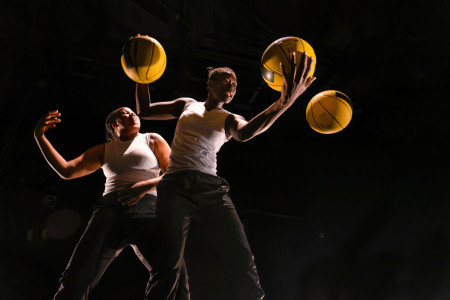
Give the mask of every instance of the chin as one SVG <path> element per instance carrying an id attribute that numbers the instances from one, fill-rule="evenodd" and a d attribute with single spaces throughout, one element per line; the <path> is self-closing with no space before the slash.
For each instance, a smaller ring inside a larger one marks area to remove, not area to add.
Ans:
<path id="1" fill-rule="evenodd" d="M 229 97 L 225 102 L 226 104 L 230 103 L 233 99 L 233 96 Z"/>

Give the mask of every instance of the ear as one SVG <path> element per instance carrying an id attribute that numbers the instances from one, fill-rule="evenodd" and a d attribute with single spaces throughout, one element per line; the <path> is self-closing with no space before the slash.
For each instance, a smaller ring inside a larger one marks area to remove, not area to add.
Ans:
<path id="1" fill-rule="evenodd" d="M 212 89 L 213 81 L 209 80 L 207 84 L 207 89 L 208 91 Z"/>

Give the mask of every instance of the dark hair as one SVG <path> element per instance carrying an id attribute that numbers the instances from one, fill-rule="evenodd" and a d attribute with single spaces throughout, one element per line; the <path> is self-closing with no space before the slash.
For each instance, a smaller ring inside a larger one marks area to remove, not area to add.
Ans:
<path id="1" fill-rule="evenodd" d="M 221 67 L 217 68 L 209 67 L 207 68 L 208 72 L 208 76 L 207 85 L 209 88 L 210 83 L 216 80 L 217 76 L 220 74 L 221 74 L 225 73 L 234 75 L 236 78 L 236 75 L 234 71 L 231 68 L 227 67 Z"/>
<path id="2" fill-rule="evenodd" d="M 106 137 L 107 140 L 109 141 L 113 141 L 117 139 L 118 139 L 118 135 L 117 135 L 115 130 L 113 126 L 112 125 L 116 120 L 117 116 L 117 112 L 120 111 L 121 108 L 117 108 L 119 109 L 116 109 L 110 113 L 108 115 L 105 121 Z"/>

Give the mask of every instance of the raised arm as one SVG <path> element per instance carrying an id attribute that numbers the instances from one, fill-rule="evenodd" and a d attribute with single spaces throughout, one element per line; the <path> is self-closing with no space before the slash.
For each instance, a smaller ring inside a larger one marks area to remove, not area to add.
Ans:
<path id="1" fill-rule="evenodd" d="M 172 101 L 151 103 L 150 97 L 149 88 L 148 84 L 136 83 L 136 91 L 135 95 L 136 99 L 136 111 L 138 116 L 143 119 L 152 120 L 167 120 L 171 119 L 178 118 L 187 104 L 196 100 L 189 98 L 179 98 Z"/>
<path id="2" fill-rule="evenodd" d="M 157 185 L 166 171 L 169 163 L 170 148 L 168 144 L 163 137 L 155 133 L 151 133 L 150 146 L 156 157 L 162 173 L 161 175 L 155 178 L 150 179 L 143 181 L 137 182 L 129 188 L 122 190 L 118 192 L 119 195 L 118 200 L 122 205 L 127 206 L 131 206 L 137 204 L 148 191 L 155 190 Z"/>
<path id="3" fill-rule="evenodd" d="M 284 79 L 283 86 L 280 98 L 265 110 L 247 122 L 243 117 L 232 114 L 226 118 L 225 125 L 226 132 L 239 141 L 246 141 L 265 131 L 290 107 L 311 84 L 315 79 L 315 77 L 307 77 L 311 70 L 313 61 L 311 57 L 308 57 L 306 53 L 303 54 L 298 68 L 296 68 L 296 55 L 293 53 L 290 60 L 291 70 L 295 70 L 291 74 L 287 74 L 286 70 L 281 63 L 281 67 Z"/>
<path id="4" fill-rule="evenodd" d="M 52 145 L 45 135 L 46 131 L 51 128 L 56 126 L 56 124 L 61 122 L 60 118 L 61 114 L 57 109 L 48 113 L 40 119 L 34 131 L 34 137 L 44 157 L 48 163 L 62 179 L 72 179 L 82 177 L 92 173 L 100 168 L 103 158 L 104 148 L 104 144 L 102 144 L 92 147 L 76 158 L 69 161 L 66 161 Z"/>

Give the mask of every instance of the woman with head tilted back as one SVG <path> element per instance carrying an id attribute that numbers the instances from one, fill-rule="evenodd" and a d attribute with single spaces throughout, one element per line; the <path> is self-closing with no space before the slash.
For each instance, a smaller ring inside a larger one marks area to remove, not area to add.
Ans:
<path id="1" fill-rule="evenodd" d="M 94 202 L 94 210 L 91 218 L 73 253 L 67 266 L 60 279 L 60 286 L 53 299 L 87 299 L 92 289 L 96 285 L 109 265 L 128 244 L 133 248 L 137 256 L 149 271 L 157 263 L 156 257 L 162 237 L 155 215 L 156 187 L 161 178 L 160 173 L 166 173 L 170 148 L 165 140 L 156 133 L 140 133 L 140 120 L 130 108 L 122 107 L 111 112 L 105 122 L 107 138 L 109 142 L 93 146 L 76 158 L 68 161 L 61 156 L 45 136 L 46 131 L 60 122 L 61 113 L 57 110 L 51 111 L 39 120 L 34 132 L 35 139 L 43 155 L 51 167 L 64 179 L 74 179 L 88 175 L 102 168 L 106 178 L 104 194 Z M 189 299 L 189 294 L 186 273 L 182 271 L 176 299 Z M 146 295 L 149 289 L 148 285 Z"/>

